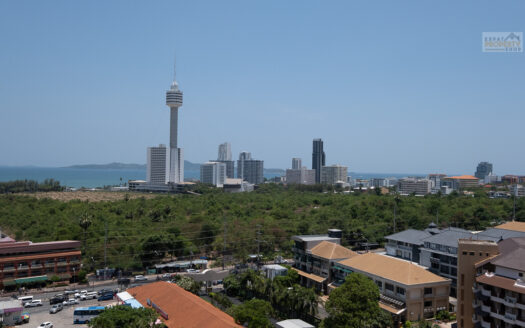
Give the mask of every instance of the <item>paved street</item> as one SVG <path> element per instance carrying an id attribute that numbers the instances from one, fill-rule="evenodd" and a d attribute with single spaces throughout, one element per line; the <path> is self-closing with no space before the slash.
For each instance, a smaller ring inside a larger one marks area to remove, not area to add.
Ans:
<path id="1" fill-rule="evenodd" d="M 30 323 L 22 325 L 18 327 L 35 327 L 45 321 L 49 321 L 53 323 L 54 327 L 58 328 L 65 327 L 88 327 L 85 325 L 73 325 L 73 312 L 75 307 L 95 306 L 99 305 L 104 306 L 115 302 L 115 300 L 99 302 L 96 299 L 94 300 L 79 301 L 79 304 L 69 306 L 65 306 L 63 310 L 55 314 L 50 314 L 48 310 L 52 307 L 49 303 L 49 299 L 56 295 L 64 292 L 65 288 L 63 287 L 58 287 L 58 288 L 42 290 L 30 290 L 25 293 L 24 296 L 32 295 L 35 300 L 41 300 L 44 305 L 37 307 L 24 309 L 24 312 L 28 312 L 30 315 Z M 69 286 L 69 289 L 73 289 L 93 291 L 98 291 L 104 289 L 115 289 L 119 287 L 116 280 L 110 280 L 106 281 L 102 281 L 92 284 L 88 287 L 87 285 Z M 139 285 L 156 281 L 156 275 L 148 276 L 148 280 L 140 282 L 132 282 L 129 287 Z M 13 298 L 4 295 L 0 300 L 10 300 Z"/>

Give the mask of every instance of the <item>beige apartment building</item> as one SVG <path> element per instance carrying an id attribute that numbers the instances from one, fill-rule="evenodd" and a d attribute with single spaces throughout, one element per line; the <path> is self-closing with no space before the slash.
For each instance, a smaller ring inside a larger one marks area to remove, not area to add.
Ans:
<path id="1" fill-rule="evenodd" d="M 334 269 L 334 282 L 342 283 L 347 275 L 353 272 L 361 273 L 372 279 L 379 288 L 380 294 L 379 304 L 382 309 L 391 313 L 396 321 L 402 321 L 407 320 L 414 321 L 432 317 L 441 310 L 448 310 L 449 304 L 450 280 L 439 276 L 428 271 L 423 267 L 408 261 L 374 253 L 367 253 L 337 262 Z"/>

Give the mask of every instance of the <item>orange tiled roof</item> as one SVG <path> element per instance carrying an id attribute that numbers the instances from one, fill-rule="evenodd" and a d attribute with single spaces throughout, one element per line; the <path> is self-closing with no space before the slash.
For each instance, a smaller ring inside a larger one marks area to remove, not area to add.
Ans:
<path id="1" fill-rule="evenodd" d="M 348 259 L 337 262 L 352 269 L 384 278 L 390 280 L 395 281 L 408 286 L 413 285 L 433 283 L 445 283 L 450 280 L 443 278 L 428 271 L 424 268 L 420 266 L 407 261 L 380 254 L 372 253 L 361 254 Z"/>
<path id="2" fill-rule="evenodd" d="M 459 176 L 447 177 L 444 179 L 450 179 L 467 180 L 480 180 L 476 177 L 471 175 L 463 175 Z"/>
<path id="3" fill-rule="evenodd" d="M 495 227 L 495 228 L 500 229 L 516 231 L 521 232 L 525 232 L 525 222 L 511 221 L 512 222 L 507 222 L 503 224 L 496 226 Z"/>
<path id="4" fill-rule="evenodd" d="M 163 320 L 167 327 L 172 328 L 178 328 L 182 327 L 189 328 L 205 327 L 212 328 L 220 328 L 243 327 L 235 323 L 233 318 L 199 297 L 187 291 L 175 284 L 161 281 L 132 288 L 126 291 L 140 302 L 143 306 L 148 307 L 147 302 L 148 298 L 168 314 L 168 320 Z"/>
<path id="5" fill-rule="evenodd" d="M 350 258 L 354 256 L 359 255 L 347 248 L 335 243 L 326 241 L 323 241 L 317 245 L 310 250 L 311 254 L 327 259 L 343 259 Z"/>

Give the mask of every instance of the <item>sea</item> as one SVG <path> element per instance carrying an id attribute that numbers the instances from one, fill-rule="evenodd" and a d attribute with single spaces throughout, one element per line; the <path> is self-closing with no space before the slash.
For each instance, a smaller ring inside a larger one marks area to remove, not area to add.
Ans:
<path id="1" fill-rule="evenodd" d="M 146 171 L 138 169 L 102 169 L 80 168 L 39 167 L 20 167 L 0 166 L 0 182 L 19 180 L 35 180 L 41 182 L 50 178 L 60 181 L 61 185 L 74 188 L 95 188 L 99 187 L 120 185 L 125 183 L 129 180 L 146 180 Z M 348 174 L 355 179 L 363 179 L 391 177 L 399 178 L 409 176 L 425 176 L 420 174 L 400 174 L 378 173 L 362 173 L 352 172 Z M 200 178 L 200 170 L 185 170 L 185 179 L 188 180 L 192 179 L 196 180 Z M 265 178 L 270 179 L 281 175 L 277 173 L 271 173 L 265 172 Z"/>

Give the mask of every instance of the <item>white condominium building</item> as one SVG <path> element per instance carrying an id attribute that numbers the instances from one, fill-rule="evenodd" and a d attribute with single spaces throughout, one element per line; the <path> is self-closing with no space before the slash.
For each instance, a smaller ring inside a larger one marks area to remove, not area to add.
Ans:
<path id="1" fill-rule="evenodd" d="M 328 184 L 332 185 L 338 182 L 346 182 L 348 174 L 348 167 L 340 165 L 334 165 L 330 166 L 323 166 L 321 169 L 321 184 Z"/>
<path id="2" fill-rule="evenodd" d="M 147 147 L 147 184 L 157 185 L 166 184 L 168 176 L 167 173 L 167 169 L 169 165 L 169 158 L 167 149 L 165 145 L 162 144 L 157 147 Z"/>
<path id="3" fill-rule="evenodd" d="M 202 164 L 200 170 L 200 179 L 202 183 L 211 184 L 218 187 L 222 187 L 224 185 L 226 178 L 226 164 L 221 162 L 207 162 Z"/>

